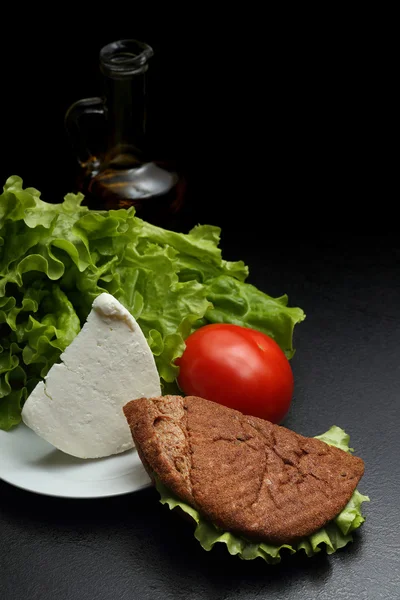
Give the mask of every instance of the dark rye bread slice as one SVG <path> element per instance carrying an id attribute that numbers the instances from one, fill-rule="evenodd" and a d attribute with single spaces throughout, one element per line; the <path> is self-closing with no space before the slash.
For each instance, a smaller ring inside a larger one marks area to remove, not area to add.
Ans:
<path id="1" fill-rule="evenodd" d="M 250 538 L 275 544 L 290 543 L 315 532 L 338 515 L 350 499 L 364 471 L 364 464 L 362 460 L 316 439 L 303 437 L 287 429 L 198 397 L 165 396 L 151 399 L 141 398 L 130 402 L 123 408 L 139 455 L 150 476 L 154 473 L 175 495 L 195 508 L 210 521 L 221 528 Z"/>

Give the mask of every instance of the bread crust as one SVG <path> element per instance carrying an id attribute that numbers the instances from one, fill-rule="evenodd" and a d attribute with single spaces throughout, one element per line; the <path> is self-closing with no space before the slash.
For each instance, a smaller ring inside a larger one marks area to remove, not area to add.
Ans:
<path id="1" fill-rule="evenodd" d="M 255 540 L 275 544 L 292 543 L 315 532 L 337 516 L 347 504 L 364 472 L 364 463 L 361 459 L 314 438 L 307 438 L 285 428 L 198 397 L 165 396 L 157 398 L 143 398 L 131 401 L 123 408 L 140 458 L 152 478 L 154 473 L 175 495 L 195 508 L 218 527 Z"/>

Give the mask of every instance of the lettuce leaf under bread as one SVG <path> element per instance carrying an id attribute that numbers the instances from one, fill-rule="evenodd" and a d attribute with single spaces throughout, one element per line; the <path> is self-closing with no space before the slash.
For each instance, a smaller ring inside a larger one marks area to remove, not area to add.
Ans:
<path id="1" fill-rule="evenodd" d="M 23 403 L 39 380 L 43 378 L 78 332 L 88 316 L 94 299 L 103 292 L 111 293 L 126 307 L 139 323 L 154 355 L 164 393 L 178 393 L 175 380 L 179 370 L 174 361 L 183 353 L 186 338 L 194 329 L 211 322 L 238 323 L 264 331 L 274 338 L 290 358 L 294 352 L 292 340 L 293 327 L 306 317 L 301 309 L 288 306 L 286 296 L 274 299 L 247 283 L 248 267 L 241 261 L 230 262 L 223 259 L 219 245 L 221 229 L 210 225 L 199 225 L 186 234 L 166 230 L 146 222 L 136 216 L 134 208 L 108 211 L 94 211 L 82 205 L 83 194 L 67 194 L 61 204 L 50 203 L 40 199 L 40 192 L 33 188 L 24 188 L 21 178 L 14 176 L 7 180 L 0 198 L 0 428 L 7 430 L 20 423 Z"/>
<path id="2" fill-rule="evenodd" d="M 362 525 L 365 519 L 361 511 L 361 503 L 370 500 L 356 489 L 347 505 L 335 519 L 313 534 L 300 540 L 295 545 L 285 544 L 278 546 L 262 543 L 255 543 L 235 534 L 223 531 L 201 516 L 199 512 L 186 503 L 179 499 L 155 477 L 156 487 L 160 495 L 160 502 L 167 505 L 171 510 L 178 507 L 191 517 L 196 523 L 194 535 L 204 549 L 210 551 L 217 542 L 225 544 L 229 553 L 245 560 L 261 558 L 269 564 L 275 564 L 281 562 L 281 550 L 293 554 L 303 550 L 309 558 L 324 549 L 327 554 L 332 554 L 353 540 L 351 533 Z M 324 442 L 348 452 L 353 451 L 349 446 L 349 436 L 341 427 L 333 426 L 326 433 L 316 437 Z"/>

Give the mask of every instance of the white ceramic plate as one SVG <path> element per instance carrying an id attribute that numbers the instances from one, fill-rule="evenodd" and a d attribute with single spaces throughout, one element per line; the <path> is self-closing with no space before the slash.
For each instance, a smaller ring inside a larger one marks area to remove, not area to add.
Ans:
<path id="1" fill-rule="evenodd" d="M 150 485 L 150 480 L 138 456 L 137 452 L 133 450 L 104 459 L 84 460 L 73 457 L 59 451 L 38 436 L 22 423 L 10 432 L 0 431 L 0 478 L 17 487 L 33 492 L 53 496 L 68 498 L 94 498 L 115 496 L 137 491 Z"/>

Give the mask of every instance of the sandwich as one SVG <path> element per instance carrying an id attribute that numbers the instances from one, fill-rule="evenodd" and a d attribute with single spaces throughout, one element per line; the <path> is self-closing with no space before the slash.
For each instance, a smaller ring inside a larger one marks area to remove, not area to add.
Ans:
<path id="1" fill-rule="evenodd" d="M 200 529 L 207 529 L 208 542 L 201 544 L 208 550 L 213 544 L 209 539 L 210 529 L 216 532 L 215 541 L 224 541 L 230 550 L 245 559 L 260 556 L 269 562 L 279 562 L 281 548 L 287 548 L 291 553 L 302 547 L 309 556 L 319 550 L 320 542 L 315 537 L 322 536 L 328 550 L 334 551 L 348 542 L 351 530 L 359 526 L 364 519 L 359 510 L 359 505 L 368 498 L 355 491 L 364 471 L 364 460 L 320 439 L 304 437 L 285 428 L 198 397 L 162 396 L 151 398 L 140 398 L 127 403 L 123 409 L 140 459 L 160 493 L 168 498 L 169 507 L 180 506 L 197 521 L 196 537 L 202 542 Z M 347 531 L 340 531 L 343 537 L 338 546 L 324 535 L 333 526 L 339 530 L 338 519 L 346 509 L 355 518 L 345 517 Z"/>

